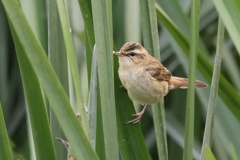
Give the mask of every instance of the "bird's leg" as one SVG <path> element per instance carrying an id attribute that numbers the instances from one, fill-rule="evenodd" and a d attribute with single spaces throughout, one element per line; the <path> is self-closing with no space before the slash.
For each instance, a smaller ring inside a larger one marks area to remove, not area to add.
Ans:
<path id="1" fill-rule="evenodd" d="M 137 118 L 134 119 L 125 123 L 126 124 L 134 123 L 132 124 L 134 124 L 139 122 L 147 107 L 147 103 L 142 110 L 142 111 L 136 114 L 132 114 L 132 116 L 136 116 Z"/>

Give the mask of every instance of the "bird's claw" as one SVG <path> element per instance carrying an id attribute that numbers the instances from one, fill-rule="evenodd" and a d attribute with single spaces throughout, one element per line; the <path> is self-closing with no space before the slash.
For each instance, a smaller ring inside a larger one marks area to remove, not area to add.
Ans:
<path id="1" fill-rule="evenodd" d="M 143 114 L 139 113 L 135 114 L 132 114 L 132 116 L 136 116 L 136 118 L 132 120 L 125 123 L 126 124 L 130 124 L 131 123 L 135 124 L 139 122 Z"/>
<path id="2" fill-rule="evenodd" d="M 131 115 L 136 117 L 136 118 L 132 120 L 125 123 L 126 124 L 134 123 L 132 124 L 134 124 L 139 122 L 143 115 L 146 109 L 147 105 L 148 104 L 146 104 L 141 112 L 134 114 Z"/>
<path id="3" fill-rule="evenodd" d="M 142 118 L 142 114 L 140 113 L 135 113 L 137 114 L 132 114 L 132 116 L 136 116 L 137 117 L 141 116 Z"/>

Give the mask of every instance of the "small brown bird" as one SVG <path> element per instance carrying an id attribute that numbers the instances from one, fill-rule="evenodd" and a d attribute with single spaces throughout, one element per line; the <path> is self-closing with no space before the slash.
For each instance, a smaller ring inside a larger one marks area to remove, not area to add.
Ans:
<path id="1" fill-rule="evenodd" d="M 186 89 L 188 86 L 188 79 L 184 78 L 176 77 L 172 76 L 171 72 L 165 67 L 157 60 L 149 54 L 146 50 L 141 44 L 132 42 L 128 42 L 123 45 L 119 52 L 112 52 L 119 57 L 119 67 L 118 74 L 119 72 L 119 77 L 123 86 L 127 89 L 130 99 L 139 103 L 145 105 L 142 111 L 136 114 L 131 115 L 136 117 L 136 118 L 125 123 L 135 123 L 139 122 L 141 118 L 145 111 L 148 104 L 153 104 L 159 102 L 163 97 L 167 95 L 168 91 L 174 89 L 179 88 Z M 208 87 L 206 86 L 208 85 L 203 82 L 196 80 L 195 83 L 195 87 L 200 88 Z"/>

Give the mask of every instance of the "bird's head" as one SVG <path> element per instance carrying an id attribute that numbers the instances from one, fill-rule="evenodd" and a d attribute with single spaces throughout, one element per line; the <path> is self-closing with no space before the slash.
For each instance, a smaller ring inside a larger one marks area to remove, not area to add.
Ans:
<path id="1" fill-rule="evenodd" d="M 119 62 L 120 66 L 125 67 L 135 67 L 142 64 L 145 60 L 148 55 L 149 55 L 145 48 L 141 45 L 142 44 L 132 42 L 128 42 L 124 44 L 120 50 L 121 51 L 115 52 L 113 52 L 113 54 L 118 56 L 119 58 Z"/>

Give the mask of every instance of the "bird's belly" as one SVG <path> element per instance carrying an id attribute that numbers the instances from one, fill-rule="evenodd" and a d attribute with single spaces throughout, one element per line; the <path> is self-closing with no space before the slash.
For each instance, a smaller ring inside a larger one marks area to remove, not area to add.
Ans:
<path id="1" fill-rule="evenodd" d="M 125 77 L 124 84 L 125 82 L 124 87 L 128 90 L 128 94 L 131 99 L 132 100 L 137 102 L 141 104 L 153 104 L 159 102 L 161 98 L 165 96 L 168 92 L 168 83 L 165 81 L 158 81 L 154 79 L 149 75 L 146 73 L 141 72 L 137 70 L 126 76 Z"/>

